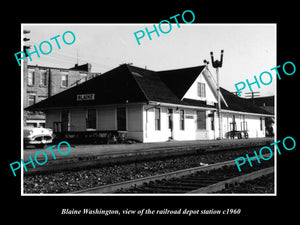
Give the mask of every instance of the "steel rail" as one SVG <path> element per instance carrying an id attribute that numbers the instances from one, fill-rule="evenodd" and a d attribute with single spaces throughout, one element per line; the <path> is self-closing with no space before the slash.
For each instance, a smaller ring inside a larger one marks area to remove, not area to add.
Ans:
<path id="1" fill-rule="evenodd" d="M 136 187 L 144 184 L 152 182 L 166 179 L 166 180 L 180 177 L 196 173 L 197 172 L 203 171 L 207 171 L 221 168 L 225 166 L 231 166 L 235 164 L 235 160 L 228 160 L 230 161 L 226 161 L 204 166 L 194 167 L 162 174 L 137 179 L 105 185 L 95 187 L 76 191 L 69 193 L 70 194 L 82 194 L 103 193 L 113 193 L 117 191 L 117 190 L 128 189 L 132 187 Z M 265 153 L 264 157 L 268 157 L 270 155 Z"/>
<path id="2" fill-rule="evenodd" d="M 266 168 L 260 170 L 249 173 L 239 176 L 229 179 L 223 181 L 204 187 L 188 192 L 187 194 L 198 193 L 208 193 L 217 192 L 222 190 L 225 189 L 228 184 L 231 184 L 237 182 L 239 183 L 244 182 L 249 180 L 253 180 L 262 176 L 270 174 L 274 172 L 274 166 Z"/>

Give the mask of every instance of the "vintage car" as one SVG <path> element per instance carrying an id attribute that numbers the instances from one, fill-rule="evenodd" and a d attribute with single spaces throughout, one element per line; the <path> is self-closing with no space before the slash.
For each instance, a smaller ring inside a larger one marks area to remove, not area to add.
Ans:
<path id="1" fill-rule="evenodd" d="M 53 134 L 52 129 L 39 127 L 40 128 L 34 127 L 24 127 L 23 131 L 24 135 L 24 147 L 26 147 L 29 145 L 33 145 L 37 147 L 44 147 L 44 145 L 49 144 L 51 144 L 53 140 Z"/>

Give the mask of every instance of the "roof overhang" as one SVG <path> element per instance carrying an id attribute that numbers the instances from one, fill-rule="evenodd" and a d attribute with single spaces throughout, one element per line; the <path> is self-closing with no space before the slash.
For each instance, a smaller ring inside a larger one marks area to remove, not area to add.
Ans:
<path id="1" fill-rule="evenodd" d="M 65 106 L 53 107 L 41 108 L 33 110 L 30 110 L 26 108 L 23 110 L 30 111 L 48 111 L 55 110 L 72 109 L 85 109 L 89 108 L 112 107 L 120 107 L 126 105 L 124 106 L 139 105 L 144 105 L 149 103 L 147 102 L 130 102 L 126 103 L 122 103 L 99 105 L 92 105 L 80 106 L 82 105 L 74 106 Z"/>
<path id="2" fill-rule="evenodd" d="M 149 101 L 149 105 L 158 106 L 174 107 L 178 107 L 190 109 L 209 110 L 217 110 L 216 108 L 212 106 L 213 107 L 194 106 L 182 104 L 171 103 L 161 102 L 153 101 Z M 233 113 L 245 115 L 251 115 L 267 117 L 274 117 L 274 115 L 268 114 L 253 113 L 249 112 L 235 111 L 233 110 L 221 109 L 221 113 Z"/>

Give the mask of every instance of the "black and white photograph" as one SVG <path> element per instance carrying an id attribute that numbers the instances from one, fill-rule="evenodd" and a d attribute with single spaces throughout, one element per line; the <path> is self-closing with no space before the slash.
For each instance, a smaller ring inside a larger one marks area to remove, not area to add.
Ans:
<path id="1" fill-rule="evenodd" d="M 15 25 L 16 46 L 8 51 L 10 65 L 14 67 L 17 92 L 12 96 L 17 106 L 10 118 L 18 118 L 13 122 L 16 135 L 11 143 L 15 145 L 7 160 L 6 171 L 16 204 L 25 205 L 24 200 L 39 212 L 43 210 L 37 206 L 44 203 L 50 215 L 68 218 L 83 216 L 96 218 L 129 217 L 151 217 L 162 216 L 192 218 L 216 217 L 241 219 L 261 212 L 279 212 L 280 203 L 288 193 L 295 175 L 296 145 L 296 115 L 293 102 L 296 82 L 296 58 L 288 53 L 292 44 L 283 42 L 284 24 L 278 19 L 266 19 L 261 21 L 205 19 L 201 21 L 201 14 L 198 9 L 186 7 L 172 8 L 151 18 L 130 21 L 91 19 L 82 20 L 74 18 L 50 20 L 18 19 Z"/>
<path id="2" fill-rule="evenodd" d="M 29 161 L 30 157 L 34 160 L 26 165 L 27 171 L 23 171 L 23 194 L 208 194 L 276 194 L 273 152 L 274 135 L 276 131 L 274 103 L 276 91 L 272 77 L 277 72 L 269 70 L 276 64 L 276 24 L 183 24 L 179 26 L 167 23 L 158 27 L 147 24 L 136 25 L 124 24 L 88 24 L 84 25 L 22 24 L 24 37 L 31 39 L 26 42 L 28 57 L 23 58 L 23 121 L 24 137 L 23 148 L 24 162 Z M 139 29 L 153 38 L 142 40 L 140 46 L 133 33 Z M 235 90 L 235 84 L 240 82 L 246 91 L 242 91 L 238 84 Z M 261 72 L 271 71 L 256 77 L 252 75 Z M 170 30 L 169 34 L 157 34 L 161 31 Z M 153 31 L 145 30 L 148 26 L 153 26 Z M 39 51 L 46 54 L 37 56 Z"/>

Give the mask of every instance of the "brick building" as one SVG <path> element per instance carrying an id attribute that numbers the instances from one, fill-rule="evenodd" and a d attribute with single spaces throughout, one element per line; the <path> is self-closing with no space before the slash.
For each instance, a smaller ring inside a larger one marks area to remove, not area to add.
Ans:
<path id="1" fill-rule="evenodd" d="M 99 75 L 101 73 L 91 73 L 91 64 L 87 63 L 88 64 L 81 65 L 75 64 L 75 66 L 68 69 L 64 68 L 60 68 L 29 65 L 27 63 L 24 59 L 23 78 L 23 108 L 25 108 L 58 93 L 92 78 Z M 28 126 L 41 127 L 45 127 L 45 114 L 39 111 L 31 112 L 24 110 L 23 119 L 24 117 L 24 125 Z"/>

